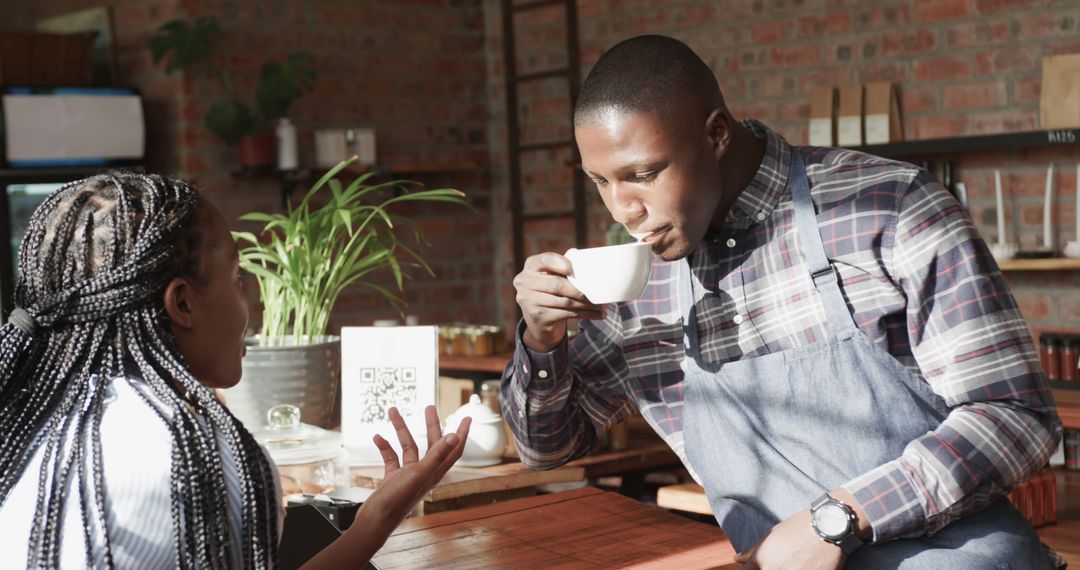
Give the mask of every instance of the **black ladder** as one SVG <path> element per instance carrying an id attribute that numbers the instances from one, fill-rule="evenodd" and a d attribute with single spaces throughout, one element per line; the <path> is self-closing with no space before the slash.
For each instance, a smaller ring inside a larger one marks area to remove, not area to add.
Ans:
<path id="1" fill-rule="evenodd" d="M 574 219 L 574 246 L 580 248 L 586 245 L 587 218 L 584 175 L 578 167 L 580 158 L 576 143 L 573 138 L 572 116 L 580 85 L 580 70 L 576 0 L 539 0 L 523 1 L 503 0 L 502 5 L 507 117 L 511 215 L 513 228 L 513 249 L 515 272 L 522 270 L 526 256 L 524 231 L 526 222 L 547 219 Z M 514 15 L 558 5 L 564 5 L 566 41 L 566 66 L 559 68 L 517 75 Z M 569 105 L 566 115 L 569 126 L 570 139 L 522 143 L 519 123 L 518 86 L 523 83 L 563 77 L 568 81 Z M 522 153 L 569 148 L 572 157 L 567 163 L 559 166 L 572 169 L 572 209 L 567 211 L 526 213 L 524 204 L 521 159 Z"/>

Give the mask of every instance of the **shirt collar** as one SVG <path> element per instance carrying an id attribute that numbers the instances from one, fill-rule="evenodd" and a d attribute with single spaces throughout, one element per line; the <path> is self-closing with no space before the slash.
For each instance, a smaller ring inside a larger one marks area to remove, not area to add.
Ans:
<path id="1" fill-rule="evenodd" d="M 736 200 L 726 217 L 724 225 L 734 229 L 746 229 L 754 224 L 768 218 L 778 203 L 787 185 L 791 146 L 785 139 L 758 121 L 751 119 L 740 121 L 755 137 L 766 142 L 766 149 L 760 165 L 754 177 Z"/>

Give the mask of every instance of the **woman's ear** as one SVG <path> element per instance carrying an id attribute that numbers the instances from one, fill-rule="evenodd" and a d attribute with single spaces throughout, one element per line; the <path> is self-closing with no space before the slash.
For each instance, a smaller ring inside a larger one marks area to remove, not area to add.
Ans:
<path id="1" fill-rule="evenodd" d="M 192 309 L 192 300 L 193 284 L 184 277 L 175 277 L 167 286 L 164 293 L 164 308 L 173 326 L 185 329 L 191 329 L 194 325 L 194 319 Z"/>

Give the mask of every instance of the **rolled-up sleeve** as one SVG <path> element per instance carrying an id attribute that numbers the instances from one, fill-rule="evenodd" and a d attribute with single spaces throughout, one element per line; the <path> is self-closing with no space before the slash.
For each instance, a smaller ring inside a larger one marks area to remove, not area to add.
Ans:
<path id="1" fill-rule="evenodd" d="M 570 342 L 566 340 L 550 352 L 543 353 L 530 350 L 521 339 L 526 327 L 522 321 L 517 327 L 515 354 L 503 373 L 500 398 L 503 415 L 513 433 L 521 461 L 531 469 L 550 469 L 564 464 L 587 453 L 597 442 L 597 436 L 613 424 L 628 416 L 633 406 L 626 389 L 626 367 L 619 347 L 609 332 L 613 316 L 609 315 L 608 322 L 600 326 L 583 320 L 580 333 Z"/>

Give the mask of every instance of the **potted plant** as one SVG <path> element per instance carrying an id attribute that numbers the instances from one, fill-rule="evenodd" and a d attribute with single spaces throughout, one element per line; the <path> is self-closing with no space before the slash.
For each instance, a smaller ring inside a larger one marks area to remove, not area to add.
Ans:
<path id="1" fill-rule="evenodd" d="M 339 420 L 334 414 L 339 388 L 340 353 L 339 337 L 328 335 L 329 320 L 336 301 L 347 287 L 359 285 L 376 291 L 400 312 L 404 304 L 401 293 L 410 268 L 418 268 L 435 275 L 418 251 L 423 239 L 419 228 L 411 228 L 413 246 L 398 233 L 411 224 L 390 212 L 397 205 L 409 202 L 444 202 L 466 205 L 463 192 L 450 188 L 426 189 L 416 182 L 400 180 L 369 184 L 373 173 L 362 174 L 346 185 L 336 178 L 355 158 L 337 164 L 313 185 L 297 205 L 289 205 L 285 213 L 249 213 L 239 219 L 264 224 L 260 236 L 250 232 L 233 232 L 234 238 L 240 243 L 240 265 L 257 279 L 263 310 L 261 334 L 250 340 L 244 363 L 244 381 L 224 394 L 232 410 L 251 430 L 262 427 L 266 410 L 280 403 L 300 406 L 303 422 L 333 428 Z M 381 274 L 388 274 L 394 284 L 388 288 L 371 280 Z"/>
<path id="2" fill-rule="evenodd" d="M 215 50 L 221 32 L 217 22 L 211 18 L 200 18 L 194 22 L 172 20 L 162 25 L 149 42 L 154 64 L 165 62 L 165 70 L 168 74 L 183 69 L 205 73 L 217 79 L 226 100 L 214 102 L 205 116 L 206 127 L 227 144 L 238 148 L 241 165 L 253 168 L 268 166 L 273 163 L 275 138 L 269 127 L 274 121 L 285 116 L 292 103 L 311 90 L 318 75 L 312 57 L 308 54 L 300 52 L 290 54 L 283 62 L 267 62 L 262 66 L 253 97 L 247 98 L 238 92 L 230 71 L 225 65 L 226 55 Z"/>

